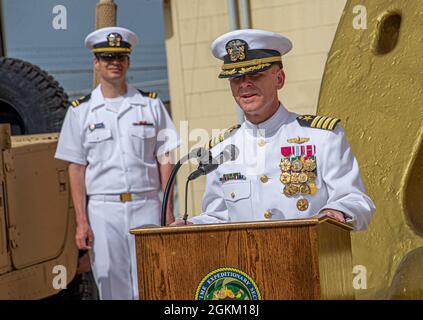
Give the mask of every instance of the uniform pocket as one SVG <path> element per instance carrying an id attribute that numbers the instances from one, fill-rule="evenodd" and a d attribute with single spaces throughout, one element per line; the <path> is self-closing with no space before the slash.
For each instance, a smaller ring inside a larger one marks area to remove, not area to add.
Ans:
<path id="1" fill-rule="evenodd" d="M 154 154 L 156 138 L 156 131 L 155 127 L 151 126 L 141 126 L 137 127 L 133 127 L 129 129 L 129 133 L 132 149 L 133 154 L 138 158 L 146 160 L 154 158 Z"/>
<path id="2" fill-rule="evenodd" d="M 247 181 L 241 181 L 227 182 L 223 183 L 222 187 L 224 195 L 224 199 L 226 203 L 231 221 L 236 221 L 249 220 L 253 212 L 251 194 L 251 183 L 248 179 Z"/>
<path id="3" fill-rule="evenodd" d="M 87 134 L 88 149 L 89 147 L 88 154 L 88 158 L 89 162 L 98 161 L 103 161 L 108 159 L 111 157 L 113 150 L 113 144 L 112 133 L 110 129 L 97 129 Z"/>

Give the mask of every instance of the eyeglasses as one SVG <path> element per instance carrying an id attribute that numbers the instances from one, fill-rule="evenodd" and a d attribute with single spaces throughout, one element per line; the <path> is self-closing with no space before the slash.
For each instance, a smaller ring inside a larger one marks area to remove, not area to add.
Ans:
<path id="1" fill-rule="evenodd" d="M 110 63 L 116 60 L 116 61 L 120 62 L 124 62 L 130 56 L 126 55 L 113 55 L 109 56 L 99 56 L 97 57 L 98 59 L 107 63 Z"/>

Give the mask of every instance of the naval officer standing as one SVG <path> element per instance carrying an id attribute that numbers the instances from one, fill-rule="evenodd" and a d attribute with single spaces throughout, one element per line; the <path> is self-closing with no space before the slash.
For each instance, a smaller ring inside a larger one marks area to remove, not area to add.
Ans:
<path id="1" fill-rule="evenodd" d="M 223 66 L 219 78 L 228 78 L 232 93 L 239 107 L 245 112 L 245 122 L 238 128 L 232 128 L 230 137 L 214 146 L 212 150 L 215 156 L 228 144 L 234 144 L 240 151 L 240 155 L 235 161 L 224 163 L 206 177 L 206 189 L 203 200 L 203 213 L 190 219 L 190 223 L 207 223 L 308 218 L 317 215 L 327 215 L 339 221 L 351 223 L 356 230 L 366 229 L 375 208 L 373 202 L 366 193 L 359 172 L 359 166 L 346 139 L 344 131 L 336 118 L 308 115 L 301 116 L 288 111 L 278 98 L 278 90 L 283 87 L 285 80 L 281 57 L 292 48 L 291 40 L 279 34 L 262 30 L 245 29 L 230 32 L 219 37 L 212 43 L 212 52 L 216 58 L 223 60 Z M 182 224 L 182 220 L 177 220 L 174 225 Z"/>
<path id="2" fill-rule="evenodd" d="M 72 102 L 66 115 L 61 132 L 55 157 L 69 162 L 69 172 L 71 188 L 77 223 L 76 242 L 79 249 L 92 249 L 91 259 L 93 272 L 101 299 L 138 299 L 137 273 L 134 237 L 128 233 L 129 229 L 147 224 L 160 225 L 160 216 L 161 202 L 158 196 L 159 190 L 165 187 L 173 166 L 171 160 L 171 152 L 181 143 L 176 130 L 163 104 L 154 92 L 142 92 L 127 84 L 126 75 L 130 62 L 129 56 L 138 39 L 135 33 L 127 29 L 118 27 L 107 27 L 93 32 L 86 37 L 85 44 L 94 54 L 93 64 L 100 77 L 100 84 L 87 96 Z M 167 221 L 173 221 L 172 207 L 170 204 L 167 211 Z"/>

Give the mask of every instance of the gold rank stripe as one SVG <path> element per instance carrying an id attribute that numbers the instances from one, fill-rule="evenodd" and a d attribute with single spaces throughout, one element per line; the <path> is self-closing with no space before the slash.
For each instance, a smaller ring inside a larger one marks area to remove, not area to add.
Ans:
<path id="1" fill-rule="evenodd" d="M 225 64 L 222 66 L 222 70 L 226 70 L 236 68 L 246 67 L 251 66 L 263 64 L 273 62 L 282 62 L 281 57 L 282 56 L 276 56 L 272 57 L 249 60 L 236 63 L 229 63 Z"/>
<path id="2" fill-rule="evenodd" d="M 155 92 L 149 92 L 148 95 L 150 98 L 155 99 L 157 97 L 157 93 Z"/>
<path id="3" fill-rule="evenodd" d="M 104 52 L 108 53 L 109 52 L 114 53 L 118 52 L 127 53 L 131 53 L 131 49 L 129 48 L 96 48 L 91 50 L 93 51 L 91 52 L 95 53 Z"/>
<path id="4" fill-rule="evenodd" d="M 313 120 L 310 125 L 311 128 L 317 128 L 322 129 L 333 130 L 339 119 L 330 117 L 320 116 L 316 116 Z"/>
<path id="5" fill-rule="evenodd" d="M 226 134 L 230 134 L 231 132 L 240 128 L 240 125 L 235 125 L 227 129 L 211 139 L 210 139 L 208 143 L 206 143 L 205 147 L 210 149 L 214 147 L 216 145 L 224 141 L 225 140 L 225 136 Z"/>
<path id="6" fill-rule="evenodd" d="M 323 129 L 327 129 L 329 124 L 333 119 L 329 117 L 324 121 L 324 124 L 323 122 L 322 127 Z"/>
<path id="7" fill-rule="evenodd" d="M 333 118 L 333 119 L 328 127 L 329 130 L 333 130 L 336 125 L 340 120 L 336 118 Z"/>
<path id="8" fill-rule="evenodd" d="M 313 128 L 316 127 L 317 122 L 320 120 L 321 116 L 316 116 L 311 123 L 310 126 L 311 127 Z"/>
<path id="9" fill-rule="evenodd" d="M 320 128 L 318 129 L 322 128 L 322 125 L 324 121 L 325 121 L 327 117 L 321 117 L 317 123 L 316 126 L 316 128 Z"/>

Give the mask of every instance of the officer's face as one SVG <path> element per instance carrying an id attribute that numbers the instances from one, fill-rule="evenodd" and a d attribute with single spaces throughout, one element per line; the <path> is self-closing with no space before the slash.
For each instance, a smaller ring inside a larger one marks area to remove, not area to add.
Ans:
<path id="1" fill-rule="evenodd" d="M 120 56 L 108 57 L 96 57 L 94 60 L 94 65 L 96 69 L 99 73 L 100 77 L 108 81 L 120 81 L 125 80 L 126 73 L 129 67 L 129 57 L 125 55 Z"/>
<path id="2" fill-rule="evenodd" d="M 238 104 L 244 112 L 248 120 L 254 123 L 259 123 L 266 120 L 268 118 L 278 109 L 279 103 L 277 91 L 283 87 L 285 76 L 284 72 L 278 65 L 274 65 L 268 70 L 251 75 L 247 75 L 229 79 L 233 96 Z"/>

